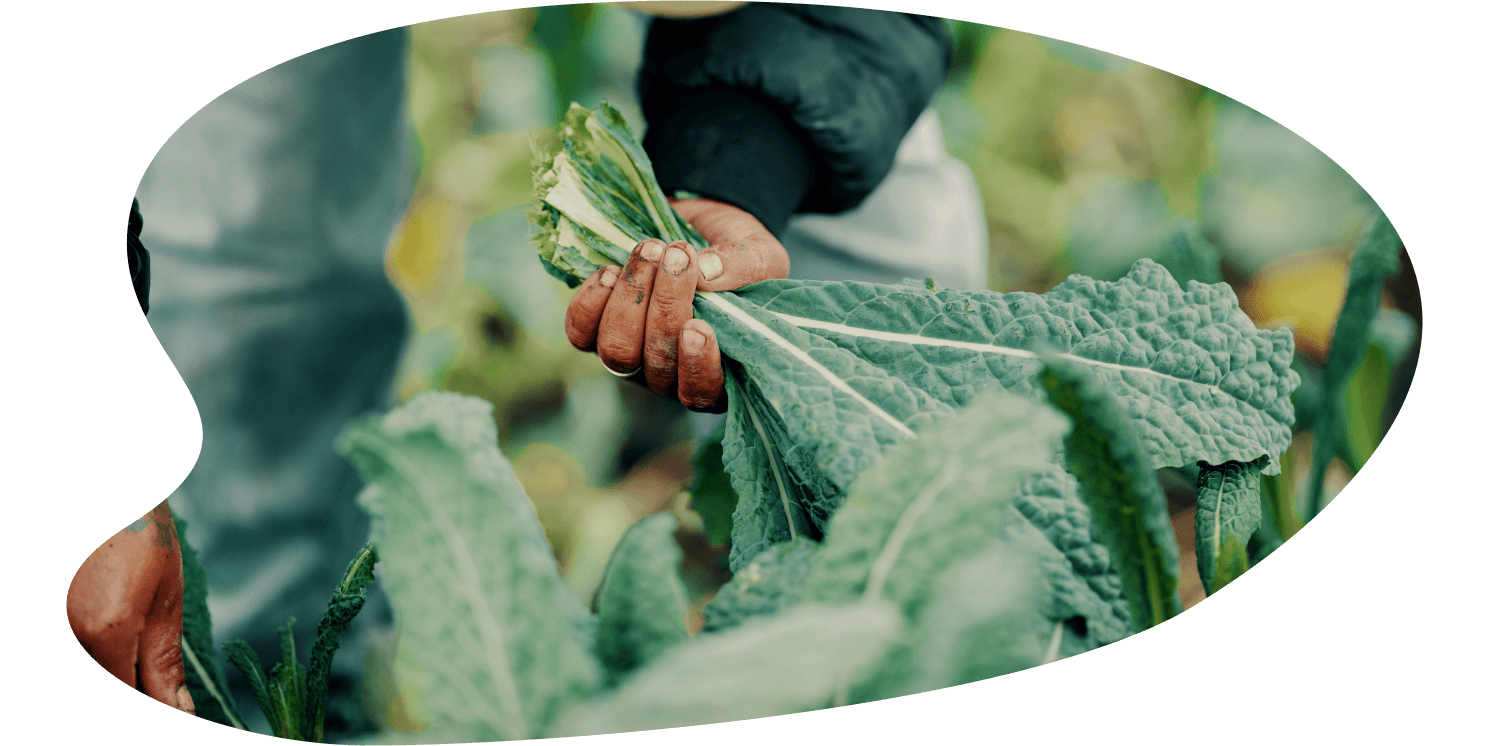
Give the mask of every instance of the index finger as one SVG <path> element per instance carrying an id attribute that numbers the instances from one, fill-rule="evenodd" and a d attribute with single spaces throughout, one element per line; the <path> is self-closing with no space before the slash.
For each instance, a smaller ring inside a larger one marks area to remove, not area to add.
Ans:
<path id="1" fill-rule="evenodd" d="M 606 266 L 593 273 L 577 290 L 568 307 L 565 319 L 565 331 L 570 342 L 575 348 L 586 352 L 594 349 L 599 325 L 605 308 L 619 273 L 619 267 Z"/>

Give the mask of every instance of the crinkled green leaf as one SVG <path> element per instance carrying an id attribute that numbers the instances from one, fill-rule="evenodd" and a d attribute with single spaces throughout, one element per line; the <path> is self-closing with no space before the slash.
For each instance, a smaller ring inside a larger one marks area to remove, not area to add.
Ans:
<path id="1" fill-rule="evenodd" d="M 1122 594 L 1121 579 L 1111 564 L 1109 550 L 1094 537 L 1089 507 L 1079 497 L 1077 480 L 1059 465 L 1026 479 L 1010 510 L 1006 526 L 1009 537 L 1023 541 L 1020 545 L 1038 558 L 1047 593 L 1040 602 L 1040 610 L 1052 625 L 1058 625 L 1061 643 L 1056 655 L 1066 657 L 1122 639 L 1132 633 L 1131 608 Z"/>
<path id="2" fill-rule="evenodd" d="M 377 554 L 374 545 L 368 544 L 352 560 L 342 580 L 334 590 L 325 612 L 317 628 L 316 640 L 312 648 L 305 684 L 306 695 L 305 718 L 302 730 L 310 741 L 324 742 L 324 721 L 331 665 L 342 635 L 364 606 L 368 587 L 373 582 Z"/>
<path id="3" fill-rule="evenodd" d="M 720 547 L 730 540 L 733 527 L 733 514 L 739 502 L 739 497 L 731 482 L 725 466 L 723 443 L 727 425 L 721 424 L 700 441 L 692 459 L 693 477 L 688 488 L 691 497 L 690 506 L 702 519 L 706 538 L 713 547 Z"/>
<path id="4" fill-rule="evenodd" d="M 1362 233 L 1351 258 L 1345 299 L 1334 327 L 1328 358 L 1323 371 L 1323 384 L 1316 421 L 1311 474 L 1308 485 L 1306 517 L 1309 521 L 1321 509 L 1326 472 L 1345 435 L 1340 428 L 1342 397 L 1346 385 L 1363 360 L 1369 340 L 1369 331 L 1379 308 L 1384 281 L 1398 272 L 1401 240 L 1389 220 L 1380 212 Z"/>
<path id="5" fill-rule="evenodd" d="M 1040 599 L 1046 594 L 1037 561 L 1015 548 L 1001 544 L 957 565 L 945 574 L 929 604 L 912 646 L 915 674 L 908 692 L 921 692 L 982 680 L 1029 668 L 1058 657 L 1063 630 L 1040 612 Z"/>
<path id="6" fill-rule="evenodd" d="M 1046 404 L 991 389 L 953 417 L 946 417 L 899 447 L 859 479 L 829 524 L 824 542 L 811 559 L 811 572 L 802 595 L 807 602 L 840 603 L 857 599 L 894 601 L 911 627 L 920 624 L 921 612 L 942 573 L 957 563 L 991 547 L 999 538 L 1004 518 L 1027 477 L 1049 469 L 1060 440 L 1070 423 Z M 901 644 L 869 684 L 837 700 L 867 701 L 901 693 L 913 674 L 913 664 Z"/>
<path id="7" fill-rule="evenodd" d="M 724 468 L 738 497 L 731 520 L 730 569 L 736 571 L 761 552 L 775 544 L 810 535 L 811 527 L 802 506 L 804 488 L 787 467 L 784 455 L 778 449 L 781 429 L 774 411 L 753 386 L 746 383 L 743 374 L 734 363 L 725 365 L 725 387 L 729 402 L 721 445 Z"/>
<path id="8" fill-rule="evenodd" d="M 989 387 L 1038 397 L 1036 348 L 1043 346 L 1092 369 L 1134 418 L 1154 467 L 1278 456 L 1290 443 L 1293 413 L 1290 395 L 1299 378 L 1289 367 L 1293 349 L 1290 331 L 1258 330 L 1241 311 L 1229 286 L 1194 284 L 1184 291 L 1161 266 L 1144 259 L 1117 283 L 1075 276 L 1047 294 L 940 291 L 933 282 L 887 285 L 771 280 L 731 293 L 698 292 L 694 314 L 714 327 L 722 353 L 736 362 L 726 379 L 731 407 L 723 443 L 725 462 L 736 494 L 730 565 L 736 571 L 766 547 L 799 536 L 818 536 L 858 476 L 900 443 Z M 661 198 L 649 162 L 617 113 L 572 108 L 553 143 L 537 149 L 534 168 L 539 253 L 573 283 L 603 264 L 622 262 L 629 247 L 644 236 L 702 242 Z M 1198 256 L 1202 247 L 1181 231 L 1187 256 Z"/>
<path id="9" fill-rule="evenodd" d="M 683 555 L 674 537 L 679 522 L 672 513 L 658 513 L 642 519 L 631 526 L 613 554 L 597 598 L 598 623 L 595 652 L 612 680 L 616 681 L 649 662 L 670 647 L 689 638 L 686 623 L 690 600 L 678 574 Z"/>
<path id="10" fill-rule="evenodd" d="M 1124 407 L 1086 367 L 1060 357 L 1045 357 L 1041 382 L 1051 402 L 1075 422 L 1066 442 L 1066 463 L 1079 481 L 1080 496 L 1090 508 L 1096 535 L 1105 546 L 1122 583 L 1123 595 L 1131 606 L 1134 631 L 1142 631 L 1178 614 L 1182 609 L 1177 592 L 1178 548 L 1167 511 L 1167 502 L 1142 441 Z"/>
<path id="11" fill-rule="evenodd" d="M 186 676 L 186 684 L 194 702 L 197 716 L 241 729 L 247 729 L 236 710 L 218 662 L 216 647 L 213 642 L 210 613 L 207 603 L 207 578 L 194 547 L 187 541 L 187 522 L 173 512 L 172 516 L 181 553 L 184 588 L 182 607 L 182 635 L 181 644 Z"/>
<path id="12" fill-rule="evenodd" d="M 1260 464 L 1256 462 L 1227 462 L 1217 466 L 1201 463 L 1198 481 L 1195 520 L 1196 549 L 1199 574 L 1207 593 L 1212 594 L 1248 567 L 1245 548 L 1253 533 L 1259 528 L 1262 517 L 1262 488 L 1260 482 Z"/>
<path id="13" fill-rule="evenodd" d="M 1201 461 L 1252 460 L 1268 454 L 1274 459 L 1289 446 L 1294 415 L 1290 395 L 1300 379 L 1290 367 L 1294 347 L 1290 330 L 1259 330 L 1241 310 L 1229 286 L 1192 284 L 1184 291 L 1161 266 L 1144 258 L 1121 280 L 1103 283 L 1076 274 L 1045 294 L 942 291 L 936 292 L 904 285 L 782 280 L 759 282 L 737 292 L 738 297 L 835 343 L 840 348 L 940 400 L 958 407 L 992 384 L 1019 394 L 1037 396 L 1038 348 L 1089 369 L 1131 415 L 1154 468 L 1186 466 Z"/>
<path id="14" fill-rule="evenodd" d="M 800 537 L 793 540 L 775 545 L 755 556 L 743 567 L 738 569 L 704 609 L 705 622 L 704 633 L 719 632 L 737 627 L 752 617 L 776 614 L 795 605 L 799 600 L 810 569 L 810 558 L 819 545 L 811 539 Z"/>
<path id="15" fill-rule="evenodd" d="M 422 722 L 470 741 L 531 738 L 541 732 L 566 702 L 587 695 L 597 684 L 597 665 L 584 640 L 588 620 L 564 588 L 555 560 L 531 505 L 507 460 L 498 449 L 490 404 L 477 398 L 442 392 L 425 392 L 388 414 L 356 424 L 341 437 L 341 449 L 356 463 L 368 484 L 358 501 L 373 517 L 373 541 L 378 547 L 382 575 L 399 627 L 397 678 Z"/>
<path id="16" fill-rule="evenodd" d="M 817 709 L 827 705 L 838 680 L 854 678 L 867 670 L 901 629 L 901 620 L 891 604 L 880 602 L 839 606 L 801 605 L 778 615 L 757 618 L 739 627 L 673 647 L 657 661 L 631 676 L 614 694 L 575 705 L 561 717 L 549 736 L 570 736 L 647 730 L 759 718 Z"/>

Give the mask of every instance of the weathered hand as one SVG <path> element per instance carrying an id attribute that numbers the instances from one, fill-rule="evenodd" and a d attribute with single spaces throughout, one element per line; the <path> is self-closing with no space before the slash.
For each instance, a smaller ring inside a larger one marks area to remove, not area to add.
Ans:
<path id="1" fill-rule="evenodd" d="M 711 199 L 672 200 L 673 207 L 712 245 L 700 253 L 684 241 L 666 245 L 656 239 L 643 240 L 634 248 L 625 267 L 605 267 L 582 283 L 568 307 L 566 329 L 570 342 L 580 350 L 596 350 L 604 364 L 615 372 L 638 371 L 637 379 L 659 395 L 678 400 L 695 411 L 721 412 L 726 405 L 720 356 L 714 332 L 707 323 L 693 318 L 692 301 L 696 290 L 714 291 L 731 290 L 762 280 L 788 277 L 789 259 L 782 245 L 757 219 L 740 209 Z"/>
<path id="2" fill-rule="evenodd" d="M 93 552 L 74 577 L 67 596 L 68 621 L 82 646 L 99 664 L 122 681 L 171 706 L 194 714 L 194 704 L 186 687 L 180 642 L 184 588 L 180 551 L 168 504 L 164 502 Z"/>

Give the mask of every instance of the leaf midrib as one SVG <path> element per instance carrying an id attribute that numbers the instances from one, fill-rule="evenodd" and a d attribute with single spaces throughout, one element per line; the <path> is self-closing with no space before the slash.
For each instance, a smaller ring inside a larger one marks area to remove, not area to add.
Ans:
<path id="1" fill-rule="evenodd" d="M 468 546 L 445 511 L 427 496 L 434 493 L 423 479 L 410 476 L 419 472 L 389 448 L 378 455 L 392 467 L 392 473 L 402 480 L 429 512 L 439 532 L 445 537 L 447 546 L 461 576 L 458 590 L 472 610 L 474 619 L 501 708 L 512 724 L 506 728 L 500 723 L 488 723 L 496 732 L 508 731 L 509 739 L 520 740 L 527 737 L 528 729 L 521 707 L 517 686 L 502 641 L 501 627 L 478 593 L 483 586 L 480 573 Z"/>
<path id="2" fill-rule="evenodd" d="M 948 347 L 1021 358 L 1039 359 L 1039 353 L 1023 349 L 990 344 L 871 329 L 832 322 L 828 322 L 770 311 L 783 321 L 804 329 L 815 329 L 852 337 L 869 338 L 887 342 L 896 342 L 913 346 Z M 1253 409 L 1260 410 L 1248 401 L 1239 398 L 1217 386 L 1175 376 L 1139 366 L 1131 366 L 1092 359 L 1064 352 L 1051 352 L 1052 356 L 1078 363 L 1121 372 L 1129 372 L 1207 388 L 1212 393 L 1219 393 L 1234 401 L 1244 404 Z"/>
<path id="3" fill-rule="evenodd" d="M 832 386 L 858 401 L 870 412 L 906 436 L 913 436 L 913 432 L 908 426 L 888 413 L 812 357 L 805 351 L 794 345 L 744 310 L 722 298 L 717 292 L 701 291 L 696 294 L 716 306 L 727 315 L 743 324 L 748 328 L 803 362 Z"/>

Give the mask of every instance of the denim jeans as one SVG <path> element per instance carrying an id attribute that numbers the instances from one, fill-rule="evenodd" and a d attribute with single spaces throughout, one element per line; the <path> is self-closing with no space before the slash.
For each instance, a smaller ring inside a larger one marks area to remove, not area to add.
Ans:
<path id="1" fill-rule="evenodd" d="M 403 301 L 384 273 L 383 256 L 392 231 L 409 203 L 415 161 L 403 113 L 408 33 L 401 29 L 354 39 L 293 59 L 244 82 L 202 108 L 169 139 L 150 166 L 137 192 L 145 223 L 142 239 L 152 256 L 151 326 L 196 401 L 203 429 L 201 457 L 170 500 L 207 572 L 215 642 L 245 637 L 268 662 L 278 658 L 275 629 L 293 615 L 298 648 L 307 651 L 330 593 L 368 534 L 368 519 L 354 502 L 362 480 L 332 444 L 347 420 L 391 405 L 390 384 L 408 329 Z M 363 631 L 391 617 L 386 602 L 375 593 L 334 660 L 343 675 L 361 667 Z M 244 716 L 255 715 L 251 696 L 236 696 Z"/>

